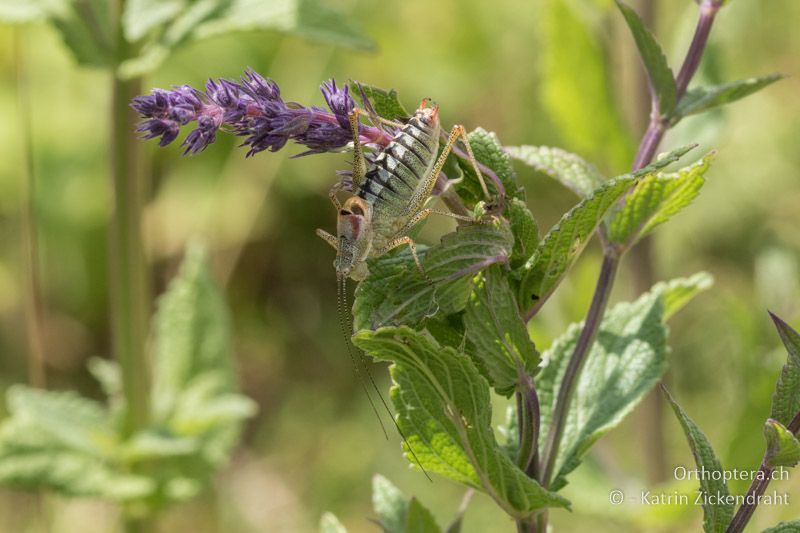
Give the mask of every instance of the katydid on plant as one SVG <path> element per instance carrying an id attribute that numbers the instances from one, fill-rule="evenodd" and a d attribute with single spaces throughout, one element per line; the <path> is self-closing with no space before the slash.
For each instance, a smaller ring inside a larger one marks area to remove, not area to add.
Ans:
<path id="1" fill-rule="evenodd" d="M 437 106 L 428 107 L 427 98 L 404 125 L 378 117 L 375 113 L 354 108 L 348 116 L 353 138 L 352 196 L 342 204 L 336 194 L 345 188 L 341 180 L 330 190 L 330 198 L 337 211 L 337 237 L 318 228 L 317 234 L 332 246 L 337 252 L 334 264 L 337 276 L 337 299 L 340 324 L 354 367 L 376 416 L 381 419 L 360 373 L 358 362 L 350 347 L 349 337 L 353 329 L 346 327 L 346 281 L 348 277 L 358 281 L 368 277 L 367 258 L 381 256 L 402 245 L 408 245 L 419 272 L 427 278 L 413 241 L 408 234 L 417 223 L 434 213 L 464 221 L 474 221 L 470 217 L 426 207 L 448 155 L 459 138 L 463 140 L 468 157 L 479 180 L 485 199 L 489 201 L 489 194 L 463 126 L 455 125 L 451 130 L 440 155 L 439 151 L 440 125 Z M 385 124 L 396 129 L 396 133 L 390 142 L 367 162 L 360 140 L 359 119 L 360 114 L 368 116 L 375 125 Z M 361 365 L 373 388 L 412 454 L 416 457 L 370 373 L 366 361 L 361 357 Z"/>
<path id="2" fill-rule="evenodd" d="M 408 245 L 418 269 L 425 275 L 413 241 L 408 234 L 415 225 L 431 214 L 438 214 L 466 221 L 473 221 L 470 217 L 424 207 L 430 198 L 440 172 L 457 140 L 462 139 L 487 201 L 489 193 L 462 125 L 453 126 L 442 152 L 438 155 L 440 127 L 438 116 L 439 106 L 428 107 L 424 99 L 419 108 L 405 125 L 391 122 L 356 108 L 348 114 L 353 135 L 354 157 L 352 176 L 352 195 L 342 205 L 336 195 L 343 187 L 341 180 L 331 189 L 330 197 L 338 213 L 337 237 L 318 228 L 317 233 L 337 251 L 334 267 L 340 279 L 364 280 L 369 274 L 366 258 L 378 257 L 399 246 Z M 391 142 L 374 157 L 369 168 L 360 143 L 358 114 L 366 114 L 375 122 L 382 122 L 399 129 Z"/>

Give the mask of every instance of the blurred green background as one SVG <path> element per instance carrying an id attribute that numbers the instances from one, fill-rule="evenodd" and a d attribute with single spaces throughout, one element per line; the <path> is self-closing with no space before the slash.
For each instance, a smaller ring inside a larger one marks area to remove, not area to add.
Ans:
<path id="1" fill-rule="evenodd" d="M 197 157 L 183 157 L 177 144 L 161 150 L 151 141 L 145 149 L 152 182 L 144 232 L 156 293 L 172 278 L 186 240 L 199 234 L 209 243 L 215 276 L 225 288 L 234 318 L 237 363 L 243 390 L 261 406 L 232 462 L 203 497 L 171 509 L 160 519 L 160 531 L 313 532 L 323 511 L 332 511 L 354 532 L 377 530 L 370 520 L 370 477 L 379 471 L 426 504 L 444 525 L 458 506 L 464 489 L 438 477 L 431 483 L 402 460 L 396 435 L 385 441 L 352 370 L 337 323 L 332 250 L 314 235 L 314 227 L 334 228 L 334 215 L 326 195 L 337 169 L 346 169 L 347 155 L 332 154 L 289 160 L 300 147 L 245 159 L 236 139 L 223 136 Z M 727 468 L 755 469 L 764 450 L 761 429 L 784 354 L 766 313 L 769 308 L 797 327 L 800 316 L 800 105 L 797 75 L 800 35 L 790 22 L 800 20 L 800 4 L 794 0 L 734 1 L 720 13 L 697 81 L 721 82 L 778 71 L 793 76 L 756 95 L 704 117 L 688 119 L 669 135 L 661 150 L 694 141 L 719 152 L 708 183 L 695 205 L 656 233 L 653 245 L 654 269 L 649 274 L 641 256 L 629 256 L 619 277 L 615 300 L 633 298 L 649 276 L 665 279 L 708 269 L 718 283 L 672 322 L 669 388 L 712 441 Z M 563 147 L 585 155 L 610 175 L 625 172 L 648 113 L 632 41 L 611 2 L 600 0 L 551 1 L 413 0 L 390 2 L 362 0 L 336 2 L 378 45 L 374 54 L 337 48 L 275 33 L 249 33 L 215 37 L 183 47 L 145 81 L 145 87 L 201 86 L 208 77 L 238 77 L 247 66 L 278 81 L 287 100 L 322 105 L 318 84 L 329 77 L 396 88 L 408 108 L 427 96 L 441 104 L 443 122 L 495 130 L 504 144 L 542 144 Z M 27 379 L 28 352 L 22 310 L 21 209 L 25 147 L 16 73 L 25 72 L 24 91 L 32 105 L 31 128 L 44 306 L 43 335 L 48 387 L 102 397 L 84 364 L 91 355 L 109 355 L 107 259 L 109 94 L 107 73 L 77 67 L 53 28 L 40 24 L 15 28 L 0 24 L 0 389 Z M 695 506 L 609 505 L 609 490 L 693 491 L 696 482 L 675 482 L 671 470 L 694 462 L 673 416 L 647 401 L 618 429 L 600 441 L 564 491 L 575 511 L 551 513 L 557 531 L 680 531 L 700 529 L 701 509 Z M 96 502 L 34 496 L 0 489 L 0 531 L 106 532 L 118 525 L 114 507 Z M 540 348 L 586 312 L 600 256 L 591 247 L 531 329 Z M 694 1 L 634 3 L 650 19 L 676 69 L 690 38 L 697 11 Z M 576 200 L 549 178 L 519 166 L 519 176 L 541 228 L 549 228 Z M 515 526 L 487 497 L 475 496 L 467 513 L 464 532 L 511 531 Z M 753 531 L 797 515 L 797 506 L 759 507 L 751 524 Z M 800 474 L 770 486 L 800 499 Z M 437 239 L 448 223 L 437 221 L 426 226 L 422 240 Z M 384 390 L 389 389 L 386 369 L 374 368 Z M 589 32 L 581 37 L 569 29 L 576 20 Z M 506 404 L 497 401 L 495 419 L 502 420 Z M 732 492 L 743 493 L 747 485 L 732 483 Z"/>

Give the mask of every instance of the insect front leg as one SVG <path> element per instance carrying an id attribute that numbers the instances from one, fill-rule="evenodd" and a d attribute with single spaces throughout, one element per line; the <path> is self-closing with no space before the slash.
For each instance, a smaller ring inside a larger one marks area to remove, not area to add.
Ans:
<path id="1" fill-rule="evenodd" d="M 331 201 L 336 208 L 337 212 L 341 210 L 341 204 L 336 194 L 344 188 L 343 182 L 340 180 L 333 185 L 329 191 L 329 197 Z"/>
<path id="2" fill-rule="evenodd" d="M 338 251 L 339 245 L 337 237 L 329 233 L 324 230 L 318 228 L 316 231 L 316 234 L 325 241 L 336 250 Z"/>

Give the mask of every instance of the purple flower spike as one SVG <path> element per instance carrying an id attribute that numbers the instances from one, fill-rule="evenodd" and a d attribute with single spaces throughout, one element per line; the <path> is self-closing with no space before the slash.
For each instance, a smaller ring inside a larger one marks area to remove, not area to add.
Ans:
<path id="1" fill-rule="evenodd" d="M 222 131 L 244 137 L 243 146 L 249 146 L 247 157 L 265 150 L 279 151 L 291 140 L 308 148 L 302 155 L 340 150 L 352 140 L 348 115 L 356 105 L 347 86 L 338 87 L 333 79 L 320 86 L 330 111 L 317 107 L 308 107 L 282 100 L 279 85 L 248 68 L 239 81 L 209 79 L 203 92 L 186 85 L 176 87 L 172 90 L 154 89 L 150 95 L 135 97 L 130 104 L 143 118 L 137 129 L 145 140 L 160 137 L 159 145 L 164 146 L 175 140 L 181 127 L 196 121 L 196 126 L 184 139 L 185 154 L 196 154 L 215 141 L 218 132 Z M 384 144 L 390 140 L 381 129 L 361 125 L 360 130 L 362 142 Z"/>
<path id="2" fill-rule="evenodd" d="M 341 89 L 337 88 L 335 80 L 331 78 L 328 82 L 324 82 L 321 87 L 321 91 L 328 106 L 334 114 L 340 126 L 345 129 L 350 129 L 348 114 L 355 108 L 355 100 L 350 96 L 347 84 Z"/>

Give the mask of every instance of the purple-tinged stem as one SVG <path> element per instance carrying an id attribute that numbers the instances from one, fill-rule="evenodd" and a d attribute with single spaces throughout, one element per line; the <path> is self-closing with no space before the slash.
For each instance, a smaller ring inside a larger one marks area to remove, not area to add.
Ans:
<path id="1" fill-rule="evenodd" d="M 613 286 L 613 282 L 619 265 L 619 257 L 611 252 L 604 255 L 594 295 L 588 311 L 584 325 L 572 356 L 569 362 L 560 386 L 551 419 L 552 420 L 543 449 L 540 483 L 545 487 L 549 486 L 553 476 L 559 447 L 563 433 L 569 407 L 581 371 L 587 355 L 596 337 Z"/>
<path id="2" fill-rule="evenodd" d="M 547 488 L 552 480 L 570 403 L 586 358 L 595 339 L 605 311 L 614 282 L 622 251 L 606 242 L 602 225 L 598 231 L 604 246 L 603 261 L 593 297 L 581 333 L 569 362 L 560 386 L 549 429 L 542 453 L 540 483 Z M 689 82 L 696 71 L 703 53 L 714 18 L 721 5 L 721 0 L 703 0 L 700 7 L 700 16 L 694 37 L 685 57 L 677 82 L 677 101 L 684 95 Z M 632 166 L 633 171 L 641 169 L 651 161 L 669 125 L 667 117 L 661 117 L 655 104 L 651 112 L 651 121 L 643 137 Z M 541 513 L 538 522 L 539 531 L 547 531 L 547 513 Z"/>
<path id="3" fill-rule="evenodd" d="M 774 469 L 767 464 L 768 458 L 766 452 L 760 465 L 758 475 L 756 475 L 749 488 L 744 499 L 744 503 L 740 506 L 726 530 L 726 533 L 739 533 L 743 531 L 753 514 L 758 504 L 760 498 L 766 490 L 771 480 Z M 786 428 L 795 435 L 800 437 L 800 412 L 798 412 Z"/>

